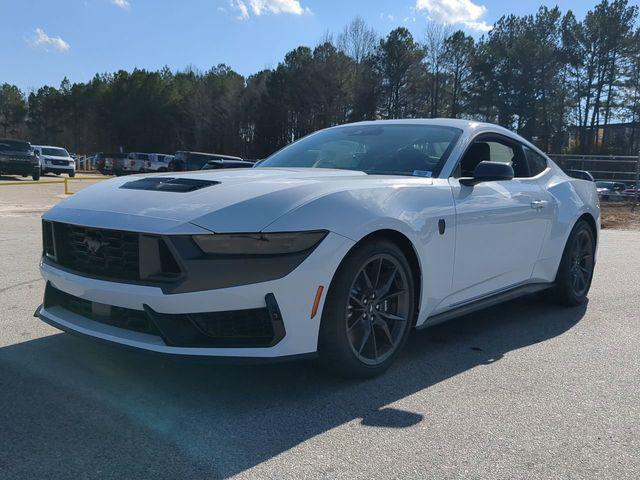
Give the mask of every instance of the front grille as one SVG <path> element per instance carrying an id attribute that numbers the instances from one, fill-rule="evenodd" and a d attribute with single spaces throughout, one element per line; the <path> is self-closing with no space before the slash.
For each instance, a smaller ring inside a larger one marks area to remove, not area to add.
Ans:
<path id="1" fill-rule="evenodd" d="M 190 314 L 191 319 L 195 322 L 206 335 L 215 339 L 220 343 L 231 340 L 236 344 L 244 342 L 257 346 L 264 345 L 268 345 L 272 340 L 274 336 L 274 329 L 267 308 L 253 309 L 221 312 Z"/>
<path id="2" fill-rule="evenodd" d="M 71 312 L 100 323 L 128 330 L 155 335 L 161 335 L 159 331 L 144 311 L 129 309 L 121 307 L 98 304 L 63 292 L 48 284 L 45 300 L 45 307 L 59 306 Z"/>
<path id="3" fill-rule="evenodd" d="M 54 223 L 56 259 L 61 266 L 81 273 L 119 280 L 140 280 L 139 255 L 139 234 L 131 232 L 92 228 L 60 223 Z"/>
<path id="4" fill-rule="evenodd" d="M 50 162 L 54 165 L 64 166 L 68 166 L 68 161 L 58 160 L 53 160 Z"/>
<path id="5" fill-rule="evenodd" d="M 80 298 L 57 289 L 50 283 L 46 284 L 44 306 L 47 308 L 58 306 L 83 317 L 104 324 L 127 330 L 150 334 L 161 337 L 167 345 L 178 347 L 206 347 L 229 348 L 268 347 L 277 344 L 286 334 L 275 298 L 266 300 L 266 308 L 231 311 L 202 313 L 166 314 L 156 312 L 146 305 L 144 311 L 135 310 L 93 302 Z"/>

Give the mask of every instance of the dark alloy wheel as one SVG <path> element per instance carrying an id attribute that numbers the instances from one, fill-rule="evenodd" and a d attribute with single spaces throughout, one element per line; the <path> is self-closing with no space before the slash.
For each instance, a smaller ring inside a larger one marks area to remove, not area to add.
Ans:
<path id="1" fill-rule="evenodd" d="M 556 284 L 552 291 L 554 299 L 567 306 L 575 306 L 583 304 L 586 300 L 591 285 L 595 264 L 595 250 L 596 244 L 594 235 L 590 226 L 581 219 L 574 227 L 567 242 L 556 278 Z"/>
<path id="2" fill-rule="evenodd" d="M 345 316 L 348 340 L 355 356 L 362 362 L 368 365 L 378 365 L 384 362 L 398 347 L 404 337 L 404 332 L 408 328 L 411 298 L 407 288 L 407 276 L 396 258 L 387 254 L 381 254 L 372 258 L 358 273 L 352 284 Z"/>
<path id="3" fill-rule="evenodd" d="M 329 291 L 323 314 L 318 347 L 321 361 L 335 371 L 350 377 L 370 377 L 379 374 L 389 366 L 403 345 L 411 328 L 415 309 L 414 302 L 415 297 L 413 276 L 409 265 L 401 250 L 394 244 L 385 240 L 363 244 L 348 256 L 338 270 Z"/>

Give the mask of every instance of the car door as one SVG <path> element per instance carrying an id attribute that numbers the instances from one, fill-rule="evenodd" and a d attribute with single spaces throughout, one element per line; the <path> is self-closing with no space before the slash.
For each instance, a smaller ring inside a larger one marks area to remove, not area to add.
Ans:
<path id="1" fill-rule="evenodd" d="M 452 295 L 448 300 L 448 306 L 452 307 L 520 284 L 530 279 L 544 240 L 549 221 L 545 211 L 547 200 L 537 180 L 529 175 L 526 156 L 520 144 L 506 137 L 493 135 L 478 137 L 468 149 L 450 181 L 456 210 L 456 242 L 452 291 Z M 471 186 L 460 185 L 459 177 L 473 176 L 473 170 L 480 161 L 504 162 L 513 165 L 515 176 L 513 180 L 484 182 Z"/>

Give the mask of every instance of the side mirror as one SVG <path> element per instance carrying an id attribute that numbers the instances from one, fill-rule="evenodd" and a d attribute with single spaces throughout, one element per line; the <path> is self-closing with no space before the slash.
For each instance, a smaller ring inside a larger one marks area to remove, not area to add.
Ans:
<path id="1" fill-rule="evenodd" d="M 514 177 L 514 172 L 512 166 L 505 163 L 499 162 L 481 161 L 476 167 L 472 178 L 462 178 L 459 180 L 462 185 L 468 186 L 472 186 L 482 182 L 512 180 Z"/>

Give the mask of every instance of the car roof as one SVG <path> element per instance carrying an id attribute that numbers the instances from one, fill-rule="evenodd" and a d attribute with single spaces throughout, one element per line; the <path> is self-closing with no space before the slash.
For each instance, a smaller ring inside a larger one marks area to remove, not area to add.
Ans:
<path id="1" fill-rule="evenodd" d="M 65 149 L 66 151 L 66 147 L 57 146 L 49 145 L 31 145 L 35 148 L 54 148 Z"/>
<path id="2" fill-rule="evenodd" d="M 533 150 L 545 156 L 547 154 L 531 142 L 514 132 L 496 124 L 472 120 L 462 119 L 440 118 L 412 118 L 408 119 L 376 120 L 358 122 L 331 127 L 329 128 L 338 128 L 359 125 L 425 125 L 456 128 L 463 131 L 463 137 L 470 138 L 475 137 L 476 134 L 496 134 L 504 136 L 522 143 Z"/>
<path id="3" fill-rule="evenodd" d="M 403 125 L 426 125 L 452 127 L 467 131 L 473 130 L 488 129 L 498 132 L 504 132 L 512 135 L 516 134 L 505 128 L 495 124 L 462 119 L 440 118 L 416 118 L 414 119 L 375 120 L 358 122 L 342 125 L 340 126 L 359 125 L 392 125 L 396 124 Z"/>

